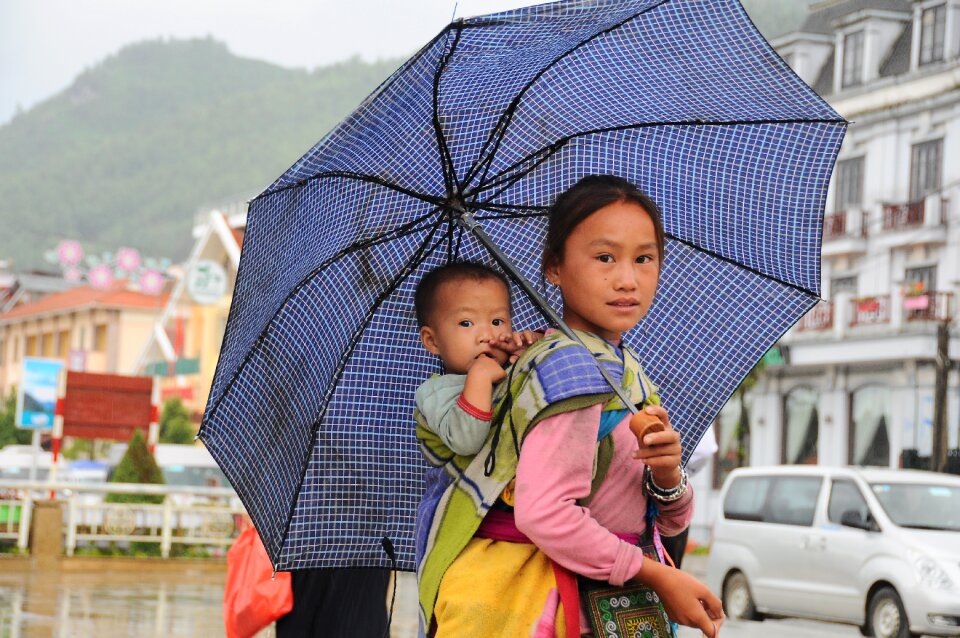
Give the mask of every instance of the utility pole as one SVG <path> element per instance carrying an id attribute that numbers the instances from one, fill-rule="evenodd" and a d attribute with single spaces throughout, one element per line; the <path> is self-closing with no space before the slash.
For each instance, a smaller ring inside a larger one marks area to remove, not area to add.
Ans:
<path id="1" fill-rule="evenodd" d="M 949 357 L 949 321 L 943 321 L 938 325 L 937 340 L 937 352 L 935 360 L 936 373 L 934 403 L 933 442 L 933 448 L 931 462 L 931 470 L 938 472 L 944 472 L 946 468 L 948 445 L 947 418 L 947 390 L 948 378 L 951 365 Z"/>

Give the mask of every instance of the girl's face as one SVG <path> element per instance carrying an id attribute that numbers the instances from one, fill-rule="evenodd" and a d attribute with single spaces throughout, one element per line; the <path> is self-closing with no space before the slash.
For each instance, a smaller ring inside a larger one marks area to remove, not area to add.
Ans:
<path id="1" fill-rule="evenodd" d="M 600 208 L 574 227 L 565 240 L 562 261 L 546 267 L 547 279 L 561 288 L 563 299 L 563 317 L 570 327 L 594 333 L 610 341 L 619 342 L 622 334 L 634 327 L 649 309 L 656 291 L 660 269 L 655 227 L 652 219 L 645 209 L 634 202 L 622 201 Z"/>

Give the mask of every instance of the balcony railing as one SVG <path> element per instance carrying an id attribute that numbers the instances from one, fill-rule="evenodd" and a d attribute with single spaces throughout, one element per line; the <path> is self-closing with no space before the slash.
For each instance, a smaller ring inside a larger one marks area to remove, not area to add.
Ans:
<path id="1" fill-rule="evenodd" d="M 831 239 L 844 236 L 846 233 L 846 212 L 842 212 L 824 216 L 823 235 L 825 239 Z"/>
<path id="2" fill-rule="evenodd" d="M 806 314 L 801 320 L 799 326 L 799 331 L 818 331 L 831 329 L 833 325 L 833 305 L 828 303 L 819 303 Z"/>
<path id="3" fill-rule="evenodd" d="M 824 216 L 823 235 L 824 240 L 844 238 L 865 238 L 867 234 L 867 211 L 844 211 Z M 856 227 L 856 215 L 860 214 L 860 221 L 859 228 Z"/>
<path id="4" fill-rule="evenodd" d="M 924 224 L 925 208 L 925 200 L 901 204 L 883 204 L 883 230 L 892 230 L 917 226 Z"/>
<path id="5" fill-rule="evenodd" d="M 851 317 L 850 326 L 881 324 L 889 323 L 891 318 L 891 307 L 889 294 L 879 296 L 867 297 L 851 300 Z"/>
<path id="6" fill-rule="evenodd" d="M 949 321 L 952 317 L 951 309 L 953 294 L 949 292 L 931 292 L 913 296 L 903 298 L 904 318 L 908 321 Z"/>

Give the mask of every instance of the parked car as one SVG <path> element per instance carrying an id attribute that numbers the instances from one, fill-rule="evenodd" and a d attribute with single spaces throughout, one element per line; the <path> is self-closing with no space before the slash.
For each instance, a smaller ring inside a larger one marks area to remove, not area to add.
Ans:
<path id="1" fill-rule="evenodd" d="M 765 614 L 814 618 L 860 625 L 862 633 L 885 638 L 904 638 L 918 634 L 960 636 L 960 477 L 921 471 L 809 466 L 782 466 L 737 469 L 728 476 L 721 493 L 722 507 L 714 526 L 707 578 L 708 585 L 721 596 L 728 618 L 759 619 Z"/>

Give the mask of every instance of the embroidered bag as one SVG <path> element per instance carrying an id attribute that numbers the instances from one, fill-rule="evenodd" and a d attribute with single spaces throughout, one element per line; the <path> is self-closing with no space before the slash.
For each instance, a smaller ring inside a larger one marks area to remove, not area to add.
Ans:
<path id="1" fill-rule="evenodd" d="M 613 586 L 606 582 L 593 580 L 578 575 L 580 597 L 595 636 L 609 638 L 676 638 L 675 630 L 656 592 L 651 588 L 635 581 L 629 581 L 622 586 Z M 639 544 L 646 560 L 654 560 L 661 562 L 659 538 L 654 523 L 657 510 L 654 502 L 650 498 L 647 513 L 647 526 L 640 538 Z"/>

